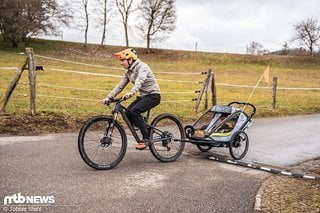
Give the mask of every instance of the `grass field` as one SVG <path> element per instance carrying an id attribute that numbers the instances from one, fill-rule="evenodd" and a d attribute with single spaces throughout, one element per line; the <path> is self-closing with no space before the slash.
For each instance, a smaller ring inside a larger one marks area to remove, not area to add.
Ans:
<path id="1" fill-rule="evenodd" d="M 139 58 L 148 63 L 155 73 L 162 91 L 162 103 L 153 111 L 153 115 L 165 112 L 169 112 L 177 115 L 185 122 L 192 121 L 203 112 L 203 102 L 198 112 L 194 111 L 195 103 L 192 99 L 198 97 L 194 90 L 200 90 L 202 85 L 196 82 L 203 81 L 205 76 L 198 73 L 212 69 L 215 75 L 217 86 L 217 104 L 226 104 L 232 101 L 242 101 L 246 102 L 253 88 L 222 86 L 218 84 L 246 85 L 254 86 L 264 71 L 267 65 L 270 65 L 271 78 L 274 76 L 278 78 L 278 88 L 320 88 L 320 58 L 316 58 L 311 61 L 308 57 L 280 56 L 260 56 L 210 53 L 181 51 L 165 50 L 155 50 L 149 54 L 143 49 L 138 48 Z M 37 40 L 28 45 L 33 48 L 36 55 L 76 62 L 104 66 L 104 68 L 83 65 L 36 57 L 36 65 L 44 65 L 44 71 L 37 71 L 37 88 L 36 109 L 38 113 L 59 113 L 74 117 L 87 117 L 92 115 L 110 112 L 110 109 L 101 104 L 101 99 L 116 85 L 120 78 L 64 72 L 57 70 L 64 70 L 119 75 L 123 75 L 119 62 L 113 57 L 113 53 L 124 48 L 122 47 L 90 45 L 85 49 L 81 44 L 55 41 Z M 286 90 L 278 89 L 277 94 L 277 108 L 272 110 L 272 89 L 262 89 L 258 88 L 250 100 L 257 108 L 257 117 L 263 117 L 293 115 L 316 113 L 320 113 L 320 90 Z M 20 52 L 24 52 L 24 46 L 14 49 L 8 44 L 0 42 L 0 93 L 2 101 L 6 90 L 16 73 L 15 69 L 5 69 L 2 67 L 18 67 L 26 57 Z M 12 114 L 29 113 L 29 91 L 27 70 L 25 71 L 6 108 L 6 113 Z M 262 82 L 259 86 L 270 87 L 273 85 Z M 188 73 L 190 74 L 171 74 L 174 72 Z M 169 72 L 164 74 L 158 72 Z"/>
<path id="2" fill-rule="evenodd" d="M 57 71 L 58 69 L 119 75 L 123 74 L 118 61 L 113 57 L 113 53 L 124 48 L 122 47 L 88 45 L 87 49 L 80 44 L 54 41 L 36 40 L 30 44 L 34 51 L 38 55 L 76 62 L 106 66 L 102 68 L 80 65 L 36 57 L 36 64 L 44 66 L 45 70 L 37 72 L 37 95 L 36 102 L 37 116 L 32 117 L 27 115 L 29 111 L 29 91 L 27 70 L 23 75 L 6 108 L 6 113 L 0 115 L 0 135 L 25 135 L 58 132 L 63 132 L 67 130 L 78 131 L 85 118 L 92 115 L 109 113 L 111 109 L 101 104 L 101 100 L 118 82 L 120 78 L 79 74 Z M 275 75 L 278 79 L 278 87 L 287 88 L 320 88 L 320 57 L 311 61 L 308 57 L 278 56 L 261 56 L 207 53 L 180 51 L 158 50 L 148 54 L 142 49 L 137 49 L 141 59 L 149 64 L 158 79 L 162 92 L 162 103 L 153 111 L 154 115 L 164 112 L 176 113 L 184 122 L 192 122 L 203 113 L 203 103 L 200 107 L 202 111 L 194 112 L 195 102 L 190 101 L 198 95 L 193 91 L 201 89 L 201 84 L 195 83 L 203 80 L 205 76 L 198 74 L 211 68 L 215 75 L 217 84 L 249 85 L 254 86 L 264 71 L 267 65 L 270 65 L 271 77 Z M 317 185 L 310 181 L 282 178 L 276 176 L 263 195 L 263 211 L 274 212 L 293 209 L 298 212 L 307 212 L 319 209 L 319 202 L 314 202 Z M 276 109 L 272 110 L 272 89 L 257 89 L 250 102 L 257 106 L 257 117 L 266 117 L 320 113 L 320 90 L 278 90 Z M 2 101 L 5 91 L 17 72 L 9 67 L 18 67 L 25 59 L 23 46 L 13 49 L 10 44 L 0 43 L 0 96 Z M 225 104 L 232 101 L 246 101 L 252 91 L 252 88 L 221 86 L 217 85 L 217 104 Z M 159 74 L 157 72 L 177 72 L 190 73 L 187 75 Z M 263 82 L 259 86 L 270 87 L 272 86 Z M 187 81 L 182 83 L 177 81 Z"/>

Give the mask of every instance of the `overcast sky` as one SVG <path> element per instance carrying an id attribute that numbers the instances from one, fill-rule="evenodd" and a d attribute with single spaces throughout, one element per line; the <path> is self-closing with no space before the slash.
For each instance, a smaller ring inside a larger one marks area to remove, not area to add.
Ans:
<path id="1" fill-rule="evenodd" d="M 177 19 L 175 31 L 171 34 L 170 38 L 161 44 L 154 44 L 151 46 L 160 48 L 163 47 L 174 49 L 194 50 L 197 42 L 197 50 L 204 51 L 238 53 L 246 53 L 246 46 L 253 41 L 263 44 L 263 48 L 271 51 L 281 49 L 284 43 L 292 38 L 294 33 L 293 24 L 310 17 L 317 18 L 320 24 L 320 0 L 176 0 Z M 122 36 L 122 27 L 118 20 L 110 23 L 112 26 L 112 37 L 107 40 L 107 44 L 126 45 Z M 63 40 L 69 40 L 83 42 L 83 35 L 80 33 L 75 33 L 70 30 L 64 30 Z M 146 46 L 140 40 L 136 28 L 130 28 L 130 45 Z M 99 30 L 93 28 L 89 33 L 89 43 L 99 43 L 100 39 Z M 297 46 L 297 44 L 289 44 L 289 47 Z"/>

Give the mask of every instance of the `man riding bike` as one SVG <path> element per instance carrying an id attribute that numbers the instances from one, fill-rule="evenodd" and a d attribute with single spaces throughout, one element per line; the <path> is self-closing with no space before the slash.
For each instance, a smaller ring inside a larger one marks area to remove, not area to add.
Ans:
<path id="1" fill-rule="evenodd" d="M 161 98 L 160 92 L 160 88 L 150 67 L 139 59 L 135 50 L 131 48 L 129 48 L 122 51 L 115 53 L 114 56 L 119 60 L 121 65 L 126 69 L 125 73 L 121 80 L 107 96 L 102 100 L 104 104 L 109 104 L 127 85 L 130 81 L 134 84 L 131 90 L 122 97 L 125 99 L 131 98 L 134 95 L 139 91 L 140 97 L 139 96 L 128 106 L 126 114 L 129 119 L 134 125 L 138 127 L 144 139 L 136 146 L 136 149 L 142 150 L 149 146 L 151 142 L 149 138 L 149 131 L 147 127 L 146 123 L 141 114 L 158 105 L 159 105 Z"/>

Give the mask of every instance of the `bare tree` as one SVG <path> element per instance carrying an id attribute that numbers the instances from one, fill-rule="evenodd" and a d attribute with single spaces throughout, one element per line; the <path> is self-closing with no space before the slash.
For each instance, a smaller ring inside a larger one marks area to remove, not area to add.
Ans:
<path id="1" fill-rule="evenodd" d="M 101 45 L 104 45 L 106 39 L 107 25 L 112 17 L 113 11 L 112 9 L 114 5 L 112 4 L 113 2 L 109 0 L 97 0 L 98 4 L 100 4 L 99 8 L 98 6 L 98 12 L 103 15 L 99 17 L 99 19 L 97 27 L 99 27 L 100 28 L 102 24 L 102 32 Z"/>
<path id="2" fill-rule="evenodd" d="M 22 31 L 23 25 L 20 24 L 23 24 L 21 20 L 23 19 L 23 6 L 21 1 L 2 0 L 4 1 L 0 1 L 0 29 L 3 36 L 4 41 L 8 41 L 12 42 L 13 47 L 17 47 L 19 43 L 22 39 L 22 35 L 20 32 Z"/>
<path id="3" fill-rule="evenodd" d="M 0 0 L 0 30 L 3 35 L 4 41 L 10 41 L 14 47 L 18 46 L 19 42 L 23 41 L 27 44 L 30 40 L 32 36 L 35 36 L 41 34 L 56 34 L 58 28 L 60 24 L 68 25 L 71 15 L 66 12 L 67 11 L 56 2 L 56 0 L 27 0 L 29 1 L 21 0 Z"/>
<path id="4" fill-rule="evenodd" d="M 80 33 L 84 33 L 84 47 L 86 47 L 88 42 L 88 35 L 90 20 L 89 21 L 90 17 L 89 0 L 77 0 L 72 2 L 72 8 L 76 18 L 75 17 L 76 22 L 74 24 L 73 22 L 73 27 L 80 31 L 82 32 Z"/>
<path id="5" fill-rule="evenodd" d="M 175 0 L 144 0 L 138 7 L 140 11 L 143 22 L 138 25 L 138 26 L 147 42 L 147 49 L 149 49 L 151 40 L 164 40 L 169 37 L 165 35 L 171 32 L 175 29 L 176 14 L 175 5 L 174 6 Z"/>
<path id="6" fill-rule="evenodd" d="M 84 11 L 85 20 L 84 29 L 84 33 L 85 41 L 84 46 L 88 45 L 87 44 L 88 37 L 89 21 L 89 17 L 88 6 L 89 0 L 82 0 L 82 4 Z"/>
<path id="7" fill-rule="evenodd" d="M 287 42 L 285 42 L 283 46 L 282 53 L 282 54 L 287 55 L 288 54 L 289 46 Z"/>
<path id="8" fill-rule="evenodd" d="M 263 47 L 263 46 L 257 42 L 253 41 L 254 42 L 251 42 L 249 46 L 247 48 L 247 53 L 254 55 L 258 54 L 260 50 L 261 51 Z"/>
<path id="9" fill-rule="evenodd" d="M 320 26 L 317 20 L 317 19 L 312 18 L 308 18 L 308 19 L 301 21 L 294 25 L 295 33 L 293 40 L 297 40 L 301 42 L 303 44 L 301 45 L 306 45 L 309 49 L 310 53 L 310 57 L 313 57 L 314 47 L 317 46 L 318 43 L 320 39 Z"/>
<path id="10" fill-rule="evenodd" d="M 133 0 L 115 0 L 116 4 L 116 5 L 121 16 L 122 21 L 124 28 L 125 34 L 126 46 L 129 47 L 128 29 L 128 20 L 129 16 L 133 10 L 132 7 Z"/>

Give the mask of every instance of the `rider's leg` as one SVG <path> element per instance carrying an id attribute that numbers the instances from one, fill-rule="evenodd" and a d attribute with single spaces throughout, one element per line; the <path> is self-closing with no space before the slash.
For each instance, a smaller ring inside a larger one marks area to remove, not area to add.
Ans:
<path id="1" fill-rule="evenodd" d="M 128 111 L 125 111 L 125 113 L 130 122 L 134 125 L 137 126 L 137 124 L 135 122 L 134 118 L 132 116 L 131 111 L 134 106 L 141 100 L 141 97 L 138 96 L 135 101 L 132 102 L 127 108 Z"/>
<path id="2" fill-rule="evenodd" d="M 131 107 L 130 112 L 133 119 L 139 128 L 143 137 L 143 139 L 148 140 L 149 138 L 149 132 L 146 125 L 145 121 L 141 115 L 141 113 L 145 112 L 150 109 L 156 106 L 160 103 L 160 95 L 152 94 L 154 95 L 149 95 L 142 97 L 140 101 L 136 102 L 134 106 Z"/>

